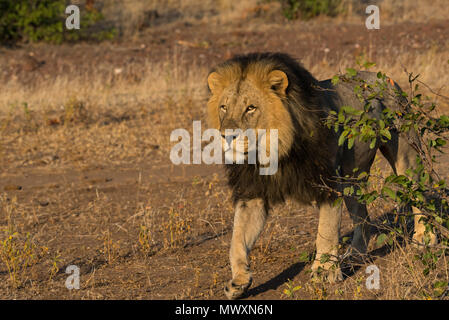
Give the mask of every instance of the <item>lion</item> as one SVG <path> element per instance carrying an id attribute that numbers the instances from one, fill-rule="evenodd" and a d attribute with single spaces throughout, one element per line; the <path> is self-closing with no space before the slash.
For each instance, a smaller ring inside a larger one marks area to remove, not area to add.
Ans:
<path id="1" fill-rule="evenodd" d="M 356 141 L 350 150 L 346 144 L 338 146 L 339 133 L 328 128 L 323 122 L 332 110 L 337 112 L 343 106 L 351 106 L 357 109 L 363 109 L 364 103 L 355 95 L 353 83 L 341 81 L 334 86 L 331 80 L 318 81 L 296 60 L 284 53 L 253 53 L 234 57 L 216 66 L 208 75 L 207 83 L 211 95 L 207 104 L 208 121 L 210 126 L 221 132 L 223 149 L 232 149 L 243 157 L 248 157 L 248 143 L 243 143 L 245 150 L 237 152 L 236 146 L 242 144 L 242 134 L 228 135 L 229 129 L 255 129 L 278 130 L 278 171 L 272 175 L 261 175 L 256 169 L 261 163 L 230 163 L 225 165 L 228 183 L 232 190 L 235 212 L 230 254 L 232 279 L 225 284 L 225 294 L 230 300 L 244 296 L 252 282 L 248 255 L 263 229 L 270 208 L 289 197 L 305 205 L 316 204 L 319 209 L 319 220 L 316 241 L 316 256 L 311 268 L 314 273 L 323 271 L 330 282 L 342 280 L 342 272 L 337 262 L 341 214 L 341 210 L 333 205 L 337 194 L 328 190 L 341 190 L 351 184 L 347 180 L 340 182 L 334 177 L 355 177 L 354 168 L 359 173 L 364 171 L 368 173 L 379 149 L 396 174 L 404 174 L 407 169 L 415 166 L 417 152 L 410 145 L 408 140 L 418 141 L 416 133 L 412 132 L 404 136 L 395 131 L 391 131 L 391 139 L 386 142 L 378 141 L 374 148 L 370 148 L 369 143 Z M 366 206 L 352 196 L 344 196 L 344 202 L 354 225 L 354 232 L 350 248 L 350 255 L 366 254 L 370 235 L 369 218 Z M 397 111 L 401 102 L 391 97 L 371 100 L 371 116 L 379 118 L 386 107 Z M 415 215 L 415 231 L 413 237 L 419 244 L 424 241 L 425 227 L 417 209 L 413 208 Z M 376 73 L 359 72 L 357 77 L 369 83 L 376 82 Z M 390 90 L 402 90 L 392 80 Z M 431 241 L 436 242 L 435 235 L 431 234 Z"/>

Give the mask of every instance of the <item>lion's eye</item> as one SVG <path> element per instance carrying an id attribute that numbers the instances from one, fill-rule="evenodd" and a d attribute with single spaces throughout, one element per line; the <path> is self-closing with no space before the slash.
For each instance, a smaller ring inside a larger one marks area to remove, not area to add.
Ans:
<path id="1" fill-rule="evenodd" d="M 221 111 L 226 112 L 227 111 L 227 107 L 225 105 L 221 105 L 220 108 Z"/>
<path id="2" fill-rule="evenodd" d="M 251 105 L 247 107 L 246 110 L 247 113 L 251 113 L 255 111 L 256 109 L 257 108 L 253 105 Z"/>

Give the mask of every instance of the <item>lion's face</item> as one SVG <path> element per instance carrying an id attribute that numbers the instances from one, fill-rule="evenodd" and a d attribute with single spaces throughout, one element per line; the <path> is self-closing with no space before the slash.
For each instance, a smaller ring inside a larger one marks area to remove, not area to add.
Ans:
<path id="1" fill-rule="evenodd" d="M 288 79 L 285 73 L 279 70 L 272 70 L 269 65 L 249 65 L 243 73 L 239 65 L 235 64 L 219 68 L 208 76 L 208 84 L 212 94 L 208 104 L 208 113 L 210 125 L 219 130 L 221 134 L 223 150 L 226 156 L 230 152 L 234 160 L 247 159 L 248 153 L 257 149 L 257 141 L 261 142 L 268 155 L 270 150 L 270 129 L 278 129 L 278 146 L 276 151 L 279 158 L 288 152 L 292 143 L 294 131 L 290 115 L 283 102 L 286 96 L 286 91 L 288 84 Z M 255 134 L 255 138 L 251 138 L 251 135 L 244 134 L 249 128 Z"/>

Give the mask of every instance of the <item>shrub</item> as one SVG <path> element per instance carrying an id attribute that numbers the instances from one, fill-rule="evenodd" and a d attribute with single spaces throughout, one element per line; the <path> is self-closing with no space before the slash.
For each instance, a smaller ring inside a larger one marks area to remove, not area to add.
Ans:
<path id="1" fill-rule="evenodd" d="M 308 19 L 321 15 L 336 16 L 340 11 L 341 4 L 342 0 L 277 0 L 282 3 L 283 13 L 287 19 L 292 20 L 297 18 Z"/>
<path id="2" fill-rule="evenodd" d="M 335 85 L 339 82 L 355 82 L 354 92 L 365 105 L 364 110 L 357 110 L 349 106 L 343 107 L 338 113 L 333 111 L 327 120 L 328 127 L 334 129 L 336 133 L 340 133 L 338 144 L 342 145 L 346 143 L 350 150 L 353 146 L 355 140 L 364 141 L 374 148 L 379 140 L 385 142 L 391 139 L 391 132 L 406 134 L 413 129 L 417 134 L 417 141 L 410 140 L 409 142 L 417 152 L 417 167 L 406 170 L 405 174 L 400 175 L 393 173 L 380 182 L 382 187 L 379 192 L 370 182 L 368 172 L 358 172 L 357 188 L 347 187 L 337 200 L 335 205 L 341 205 L 344 196 L 354 196 L 360 203 L 371 204 L 379 198 L 394 205 L 393 213 L 403 222 L 414 214 L 408 210 L 402 210 L 411 206 L 419 209 L 423 217 L 422 219 L 426 227 L 425 244 L 413 243 L 426 249 L 415 257 L 427 267 L 423 271 L 426 276 L 432 268 L 436 268 L 436 262 L 447 255 L 449 246 L 449 189 L 445 180 L 435 171 L 436 155 L 445 152 L 443 148 L 447 143 L 447 136 L 449 132 L 449 116 L 445 115 L 440 116 L 435 112 L 436 104 L 419 92 L 420 77 L 409 73 L 409 93 L 394 89 L 390 91 L 386 89 L 393 86 L 394 82 L 383 73 L 378 71 L 376 83 L 372 84 L 366 82 L 358 77 L 358 70 L 348 67 L 346 74 L 336 76 L 331 80 Z M 381 119 L 373 118 L 369 115 L 372 100 L 391 98 L 400 103 L 400 107 L 397 111 L 384 108 Z M 401 225 L 386 227 L 387 232 L 379 235 L 377 239 L 378 244 L 392 243 L 397 237 L 409 242 L 406 232 Z M 430 231 L 438 235 L 439 244 L 430 244 Z M 367 62 L 362 65 L 367 69 L 375 64 Z M 355 182 L 349 177 L 343 177 L 343 181 L 347 178 L 349 182 Z"/>
<path id="3" fill-rule="evenodd" d="M 102 13 L 93 8 L 81 12 L 81 30 L 68 30 L 64 27 L 66 16 L 65 12 L 66 4 L 66 0 L 0 0 L 0 41 L 3 43 L 13 43 L 18 41 L 33 42 L 43 41 L 54 43 L 60 43 L 63 41 L 70 41 L 94 39 L 99 40 L 112 38 L 115 34 L 115 30 L 111 28 L 104 30 L 92 30 L 93 27 L 97 27 L 97 23 L 103 19 Z"/>

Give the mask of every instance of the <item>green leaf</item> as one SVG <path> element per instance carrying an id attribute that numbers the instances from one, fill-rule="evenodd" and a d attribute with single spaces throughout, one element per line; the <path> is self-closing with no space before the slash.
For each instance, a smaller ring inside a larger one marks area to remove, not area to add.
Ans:
<path id="1" fill-rule="evenodd" d="M 383 233 L 381 234 L 377 237 L 377 242 L 376 240 L 377 246 L 380 246 L 384 244 L 387 238 L 387 235 Z"/>
<path id="2" fill-rule="evenodd" d="M 352 137 L 348 139 L 348 149 L 351 149 L 353 147 L 355 139 L 356 138 Z"/>
<path id="3" fill-rule="evenodd" d="M 368 176 L 367 172 L 364 172 L 360 173 L 357 179 L 360 180 Z"/>
<path id="4" fill-rule="evenodd" d="M 299 261 L 302 262 L 309 262 L 310 260 L 309 254 L 306 252 L 302 252 L 299 257 Z"/>
<path id="5" fill-rule="evenodd" d="M 391 134 L 389 130 L 387 129 L 384 129 L 380 130 L 381 135 L 382 135 L 388 139 L 389 140 L 391 140 Z"/>
<path id="6" fill-rule="evenodd" d="M 320 263 L 324 264 L 325 263 L 330 261 L 330 255 L 328 254 L 322 254 L 320 258 Z"/>
<path id="7" fill-rule="evenodd" d="M 342 240 L 343 243 L 347 243 L 350 239 L 350 237 L 343 237 Z"/>
<path id="8" fill-rule="evenodd" d="M 369 147 L 371 148 L 369 149 L 373 149 L 375 147 L 377 139 L 375 137 L 371 142 Z"/>
<path id="9" fill-rule="evenodd" d="M 338 207 L 342 205 L 343 200 L 344 199 L 340 197 L 336 199 L 333 204 L 334 207 Z"/>
<path id="10" fill-rule="evenodd" d="M 351 187 L 345 187 L 343 191 L 344 195 L 349 196 L 347 195 L 352 195 L 354 191 L 354 190 L 353 186 L 349 186 Z"/>
<path id="11" fill-rule="evenodd" d="M 347 70 L 346 68 L 347 74 L 349 77 L 353 77 L 357 75 L 357 71 L 355 69 L 351 68 L 347 68 Z"/>
<path id="12" fill-rule="evenodd" d="M 341 78 L 337 75 L 333 76 L 335 77 L 332 77 L 331 81 L 333 85 L 337 85 L 340 79 Z"/>
<path id="13" fill-rule="evenodd" d="M 391 198 L 391 199 L 396 200 L 397 196 L 396 197 L 396 192 L 395 192 L 391 189 L 385 186 L 382 189 L 382 194 L 384 194 Z"/>
<path id="14" fill-rule="evenodd" d="M 444 146 L 446 144 L 446 140 L 440 139 L 442 138 L 437 138 L 435 141 L 437 146 Z"/>
<path id="15" fill-rule="evenodd" d="M 437 297 L 439 297 L 444 294 L 447 289 L 448 291 L 448 283 L 444 281 L 438 281 L 434 283 L 434 295 Z"/>
<path id="16" fill-rule="evenodd" d="M 338 141 L 338 145 L 340 146 L 343 145 L 343 144 L 345 140 L 346 135 L 347 137 L 348 131 L 343 131 L 343 132 L 340 136 Z"/>
<path id="17" fill-rule="evenodd" d="M 374 62 L 365 62 L 363 66 L 367 69 L 368 69 L 376 65 Z"/>

